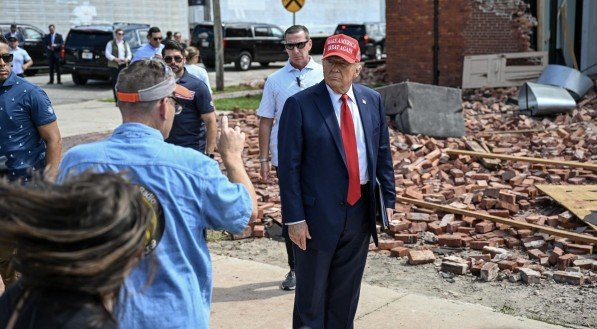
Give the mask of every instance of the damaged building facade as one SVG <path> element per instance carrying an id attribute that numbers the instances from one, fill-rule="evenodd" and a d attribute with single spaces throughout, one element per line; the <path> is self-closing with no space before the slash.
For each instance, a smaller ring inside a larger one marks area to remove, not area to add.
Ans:
<path id="1" fill-rule="evenodd" d="M 550 64 L 561 64 L 576 68 L 588 75 L 597 74 L 597 2 L 584 0 L 573 1 L 567 0 L 493 0 L 489 1 L 473 0 L 426 0 L 422 1 L 406 0 L 386 2 L 387 39 L 387 73 L 390 81 L 397 82 L 408 80 L 415 82 L 434 84 L 446 86 L 461 86 L 463 75 L 463 60 L 465 56 L 536 51 L 547 51 Z"/>

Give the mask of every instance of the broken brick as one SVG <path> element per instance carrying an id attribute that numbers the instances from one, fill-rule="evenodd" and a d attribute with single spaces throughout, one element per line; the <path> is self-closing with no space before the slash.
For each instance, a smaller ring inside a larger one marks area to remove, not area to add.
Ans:
<path id="1" fill-rule="evenodd" d="M 404 242 L 399 240 L 380 240 L 378 244 L 380 250 L 390 250 L 394 248 L 403 246 L 404 244 Z"/>
<path id="2" fill-rule="evenodd" d="M 493 231 L 495 228 L 495 223 L 490 221 L 482 221 L 484 222 L 477 223 L 475 226 L 476 233 L 477 232 L 481 234 L 487 233 Z"/>
<path id="3" fill-rule="evenodd" d="M 559 271 L 555 271 L 553 275 L 554 282 L 563 283 L 574 285 L 583 285 L 584 283 L 584 277 L 582 273 L 574 272 Z"/>
<path id="4" fill-rule="evenodd" d="M 498 264 L 491 262 L 487 262 L 489 263 L 485 263 L 481 269 L 480 274 L 480 279 L 483 281 L 487 282 L 492 281 L 496 279 L 499 272 L 499 269 Z"/>
<path id="5" fill-rule="evenodd" d="M 560 256 L 557 261 L 557 268 L 560 270 L 564 270 L 572 265 L 572 262 L 578 258 L 578 256 L 574 254 L 565 254 L 561 256 Z"/>
<path id="6" fill-rule="evenodd" d="M 391 254 L 391 256 L 396 257 L 403 257 L 407 256 L 408 253 L 410 249 L 409 249 L 405 247 L 396 247 L 390 250 Z"/>
<path id="7" fill-rule="evenodd" d="M 433 263 L 435 260 L 435 256 L 431 250 L 409 250 L 408 255 L 407 253 L 408 259 L 408 263 L 412 265 L 417 265 L 429 263 Z"/>
<path id="8" fill-rule="evenodd" d="M 402 241 L 407 244 L 412 244 L 416 243 L 418 239 L 418 235 L 416 234 L 395 234 L 394 237 L 397 241 L 398 240 Z"/>
<path id="9" fill-rule="evenodd" d="M 448 235 L 444 234 L 446 235 L 439 235 L 438 238 L 438 245 L 442 246 L 455 247 L 453 248 L 461 247 L 462 245 L 462 241 L 460 236 L 452 235 Z"/>

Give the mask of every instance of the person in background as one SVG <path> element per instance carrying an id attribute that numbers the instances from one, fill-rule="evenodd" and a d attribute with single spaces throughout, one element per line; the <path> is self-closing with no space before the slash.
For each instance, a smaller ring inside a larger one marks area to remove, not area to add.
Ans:
<path id="1" fill-rule="evenodd" d="M 174 32 L 173 36 L 173 40 L 177 42 L 182 46 L 183 50 L 185 50 L 187 46 L 187 45 L 182 39 L 182 35 L 181 33 L 177 31 L 178 32 Z"/>
<path id="2" fill-rule="evenodd" d="M 58 33 L 56 33 L 54 24 L 48 25 L 49 33 L 44 36 L 43 43 L 47 53 L 50 79 L 48 84 L 54 84 L 54 73 L 56 71 L 57 83 L 61 84 L 60 52 L 64 43 L 62 35 Z"/>
<path id="3" fill-rule="evenodd" d="M 21 278 L 9 287 L 0 298 L 0 328 L 100 328 L 104 329 L 117 328 L 115 317 L 117 310 L 116 298 L 125 278 L 138 263 L 149 240 L 146 235 L 155 215 L 140 189 L 130 184 L 121 176 L 111 173 L 86 173 L 60 185 L 39 181 L 26 187 L 0 180 L 0 242 L 14 246 L 17 250 L 11 261 Z"/>
<path id="4" fill-rule="evenodd" d="M 183 106 L 183 110 L 181 114 L 175 117 L 170 135 L 166 140 L 166 142 L 185 147 L 189 147 L 205 154 L 214 159 L 214 153 L 217 135 L 217 121 L 213 104 L 212 97 L 206 84 L 188 73 L 185 68 L 185 56 L 181 46 L 175 41 L 171 41 L 165 44 L 163 51 L 163 58 L 167 65 L 171 68 L 175 75 L 179 84 L 194 92 L 192 100 L 182 100 L 180 101 Z"/>
<path id="5" fill-rule="evenodd" d="M 18 41 L 18 45 L 21 46 L 23 46 L 25 42 L 25 39 L 21 32 L 18 29 L 17 25 L 13 23 L 13 24 L 10 25 L 10 31 L 4 35 L 7 40 L 10 37 L 16 37 Z"/>
<path id="6" fill-rule="evenodd" d="M 166 37 L 162 42 L 162 44 L 166 44 L 165 43 L 172 40 L 173 33 L 171 32 L 173 31 L 167 31 L 166 33 Z"/>
<path id="7" fill-rule="evenodd" d="M 213 93 L 210 85 L 208 73 L 207 73 L 206 69 L 199 65 L 200 53 L 198 49 L 194 46 L 190 46 L 185 49 L 186 53 L 186 61 L 185 68 L 188 73 L 198 78 L 202 81 L 209 87 L 210 93 Z"/>
<path id="8" fill-rule="evenodd" d="M 152 264 L 145 257 L 126 280 L 120 294 L 118 319 L 120 328 L 209 328 L 212 282 L 211 261 L 204 230 L 209 229 L 243 232 L 249 221 L 257 216 L 256 194 L 244 166 L 242 155 L 246 138 L 238 126 L 232 128 L 228 126 L 228 117 L 222 116 L 218 148 L 228 177 L 223 175 L 217 162 L 192 149 L 166 143 L 175 116 L 183 110 L 177 103 L 179 99 L 192 99 L 192 92 L 177 84 L 172 70 L 160 60 L 141 60 L 131 64 L 120 73 L 117 86 L 118 102 L 124 123 L 116 128 L 111 137 L 99 142 L 75 146 L 65 154 L 58 180 L 90 170 L 128 173 L 134 183 L 142 186 L 153 193 L 163 209 L 165 228 L 161 239 L 153 253 L 158 265 L 153 274 L 150 270 Z M 145 284 L 152 275 L 154 279 L 151 285 Z"/>
<path id="9" fill-rule="evenodd" d="M 133 57 L 128 42 L 124 38 L 124 32 L 121 28 L 117 28 L 114 32 L 114 39 L 107 43 L 105 49 L 105 56 L 108 61 L 108 67 L 110 68 L 110 72 L 115 103 L 117 101 L 116 91 L 115 88 L 118 76 L 121 70 L 126 67 Z"/>
<path id="10" fill-rule="evenodd" d="M 315 62 L 309 54 L 312 47 L 312 41 L 309 36 L 309 31 L 305 26 L 295 25 L 288 28 L 285 32 L 285 49 L 289 57 L 288 61 L 285 66 L 269 76 L 266 81 L 262 99 L 256 114 L 260 117 L 259 132 L 259 155 L 261 180 L 272 184 L 270 174 L 271 166 L 278 167 L 278 136 L 279 122 L 286 99 L 298 92 L 323 81 L 323 70 L 321 65 Z M 289 238 L 285 238 L 285 243 L 290 271 L 279 287 L 284 290 L 294 290 L 296 285 L 295 266 L 292 242 Z M 271 151 L 271 161 L 269 157 Z"/>
<path id="11" fill-rule="evenodd" d="M 13 55 L 12 68 L 13 72 L 19 77 L 24 78 L 24 74 L 27 69 L 33 65 L 33 61 L 27 52 L 27 51 L 19 47 L 19 42 L 17 38 L 13 36 L 9 36 L 7 39 L 10 48 L 9 53 Z"/>
<path id="12" fill-rule="evenodd" d="M 151 27 L 148 31 L 147 35 L 148 43 L 139 48 L 135 53 L 131 62 L 131 63 L 142 59 L 152 59 L 154 58 L 161 59 L 162 57 L 161 53 L 164 46 L 161 42 L 162 42 L 162 35 L 160 29 L 157 27 Z"/>

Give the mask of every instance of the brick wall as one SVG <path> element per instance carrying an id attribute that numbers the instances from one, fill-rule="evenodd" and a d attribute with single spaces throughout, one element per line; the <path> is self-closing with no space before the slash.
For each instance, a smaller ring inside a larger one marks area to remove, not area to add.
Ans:
<path id="1" fill-rule="evenodd" d="M 446 86 L 461 86 L 462 68 L 464 56 L 505 52 L 520 52 L 529 50 L 529 32 L 532 26 L 531 19 L 524 13 L 526 6 L 522 0 L 439 0 L 439 84 Z M 390 81 L 397 82 L 407 80 L 424 83 L 433 83 L 433 0 L 386 0 L 387 40 L 386 44 L 387 60 L 386 68 Z"/>

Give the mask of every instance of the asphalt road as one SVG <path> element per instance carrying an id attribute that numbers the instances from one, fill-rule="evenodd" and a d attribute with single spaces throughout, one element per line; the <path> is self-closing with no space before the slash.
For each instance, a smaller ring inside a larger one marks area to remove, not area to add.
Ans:
<path id="1" fill-rule="evenodd" d="M 27 77 L 27 79 L 43 88 L 46 92 L 54 105 L 79 103 L 91 100 L 95 100 L 108 99 L 113 97 L 109 81 L 91 80 L 85 85 L 81 86 L 73 83 L 70 75 L 62 75 L 62 85 L 55 84 L 51 85 L 46 84 L 49 80 L 49 74 L 43 72 L 31 77 Z M 262 80 L 275 71 L 284 66 L 285 62 L 275 62 L 266 67 L 261 67 L 258 63 L 254 63 L 251 69 L 244 72 L 235 71 L 233 64 L 225 65 L 224 80 L 225 86 L 231 86 L 250 82 L 256 80 Z M 212 87 L 215 88 L 215 73 L 212 68 L 208 73 Z M 321 55 L 314 55 L 316 61 L 321 62 Z"/>

